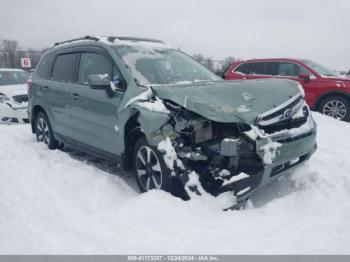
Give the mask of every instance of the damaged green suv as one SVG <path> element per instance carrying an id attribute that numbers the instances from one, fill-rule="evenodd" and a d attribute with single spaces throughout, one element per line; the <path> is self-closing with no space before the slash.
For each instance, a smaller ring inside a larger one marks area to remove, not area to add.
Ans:
<path id="1" fill-rule="evenodd" d="M 209 193 L 215 196 L 225 192 L 231 192 L 238 202 L 247 199 L 255 190 L 282 175 L 288 170 L 308 159 L 316 150 L 316 126 L 304 99 L 302 89 L 296 81 L 269 79 L 250 81 L 225 81 L 219 78 L 179 50 L 172 49 L 159 40 L 124 37 L 85 37 L 58 43 L 44 54 L 29 84 L 29 117 L 33 131 L 38 141 L 46 143 L 50 149 L 66 145 L 105 158 L 117 161 L 123 170 L 132 170 L 142 193 L 152 189 L 162 189 L 184 198 Z"/>

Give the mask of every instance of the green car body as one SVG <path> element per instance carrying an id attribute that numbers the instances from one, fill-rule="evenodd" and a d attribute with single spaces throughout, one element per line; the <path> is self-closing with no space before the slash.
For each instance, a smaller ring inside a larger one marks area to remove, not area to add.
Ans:
<path id="1" fill-rule="evenodd" d="M 28 112 L 33 132 L 40 138 L 40 117 L 44 114 L 52 132 L 51 141 L 45 141 L 52 147 L 53 143 L 68 145 L 93 154 L 118 161 L 122 169 L 128 170 L 134 168 L 139 152 L 134 148 L 143 148 L 142 143 L 157 152 L 154 158 L 160 158 L 161 166 L 159 185 L 146 178 L 147 188 L 141 185 L 141 174 L 138 181 L 141 191 L 157 188 L 173 191 L 170 187 L 162 184 L 170 180 L 179 182 L 185 188 L 193 190 L 193 185 L 185 187 L 194 171 L 204 189 L 214 195 L 227 191 L 232 191 L 239 201 L 247 199 L 256 189 L 282 175 L 291 168 L 308 159 L 316 149 L 316 127 L 297 82 L 286 80 L 222 81 L 181 52 L 167 47 L 161 41 L 147 39 L 106 37 L 88 37 L 84 39 L 59 44 L 47 52 L 40 61 L 38 68 L 32 75 L 32 82 L 29 92 L 29 103 Z M 112 71 L 105 74 L 89 69 L 93 61 L 100 61 L 101 55 L 112 64 Z M 72 67 L 72 73 L 69 80 L 56 80 L 67 77 L 67 66 Z M 151 165 L 146 171 L 151 174 L 155 173 Z M 140 142 L 142 136 L 146 142 Z"/>

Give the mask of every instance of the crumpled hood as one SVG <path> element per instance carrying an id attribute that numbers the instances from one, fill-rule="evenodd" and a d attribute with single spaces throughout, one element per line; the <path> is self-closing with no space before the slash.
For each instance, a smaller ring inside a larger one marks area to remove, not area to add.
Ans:
<path id="1" fill-rule="evenodd" d="M 224 122 L 228 123 L 239 122 L 243 122 L 249 124 L 254 124 L 257 116 L 262 113 L 267 111 L 285 102 L 300 92 L 298 88 L 298 83 L 294 81 L 282 79 L 258 79 L 258 80 L 198 82 L 182 85 L 161 85 L 151 86 L 157 95 L 162 99 L 170 100 L 179 105 L 208 119 L 218 122 Z"/>
<path id="2" fill-rule="evenodd" d="M 27 86 L 26 84 L 19 84 L 15 85 L 10 85 L 0 86 L 0 93 L 5 95 L 10 98 L 13 96 L 18 95 L 23 95 L 28 93 Z"/>

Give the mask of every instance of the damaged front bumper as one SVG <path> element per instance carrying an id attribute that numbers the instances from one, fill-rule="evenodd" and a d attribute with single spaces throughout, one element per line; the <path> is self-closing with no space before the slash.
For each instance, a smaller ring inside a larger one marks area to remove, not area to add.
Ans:
<path id="1" fill-rule="evenodd" d="M 222 141 L 229 140 L 223 143 L 216 144 L 216 150 L 221 158 L 221 162 L 226 160 L 227 164 L 224 170 L 230 175 L 225 178 L 222 169 L 218 168 L 212 168 L 207 165 L 197 164 L 211 158 L 207 154 L 203 154 L 203 150 L 200 152 L 193 152 L 186 153 L 182 152 L 178 152 L 179 157 L 183 160 L 185 155 L 191 161 L 184 161 L 186 169 L 191 170 L 195 169 L 201 179 L 202 185 L 211 194 L 216 195 L 231 190 L 236 197 L 238 203 L 244 201 L 259 188 L 265 186 L 311 157 L 317 148 L 316 141 L 316 125 L 310 114 L 304 125 L 297 129 L 287 130 L 273 134 L 267 135 L 257 132 L 256 137 L 246 135 L 245 139 L 250 143 L 253 154 L 242 160 L 243 156 L 238 151 L 237 145 L 240 141 L 233 139 L 223 139 Z M 185 186 L 188 180 L 188 175 L 182 171 L 178 173 L 182 182 Z M 209 179 L 211 182 L 211 186 L 205 185 Z M 212 177 L 207 176 L 210 173 Z M 232 167 L 235 162 L 236 166 Z M 254 160 L 254 154 L 256 159 Z"/>
<path id="2" fill-rule="evenodd" d="M 275 140 L 282 145 L 277 149 L 276 155 L 271 164 L 263 164 L 263 170 L 256 174 L 258 178 L 258 183 L 254 186 L 248 191 L 238 196 L 242 200 L 247 198 L 258 188 L 266 185 L 270 183 L 277 178 L 286 174 L 293 168 L 297 166 L 310 158 L 312 154 L 316 151 L 317 147 L 316 140 L 316 129 L 312 129 L 308 133 L 293 137 L 289 139 Z M 268 143 L 270 142 L 257 139 L 257 148 L 261 148 L 261 144 Z M 263 150 L 258 150 L 257 153 L 263 158 L 266 152 Z"/>

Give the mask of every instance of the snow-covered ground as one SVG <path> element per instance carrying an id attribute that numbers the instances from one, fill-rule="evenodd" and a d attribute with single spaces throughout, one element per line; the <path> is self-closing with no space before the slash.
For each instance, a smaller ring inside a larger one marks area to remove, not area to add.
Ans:
<path id="1" fill-rule="evenodd" d="M 136 254 L 164 253 L 251 254 L 350 254 L 350 124 L 331 119 L 314 113 L 318 126 L 318 150 L 310 161 L 268 187 L 264 188 L 253 197 L 252 202 L 246 210 L 222 212 L 218 201 L 202 200 L 198 199 L 185 202 L 159 190 L 139 195 L 134 181 L 131 175 L 117 174 L 113 164 L 99 161 L 75 152 L 50 151 L 42 144 L 37 144 L 28 126 L 0 126 L 0 254 Z"/>

